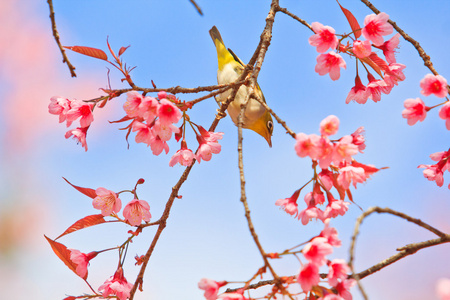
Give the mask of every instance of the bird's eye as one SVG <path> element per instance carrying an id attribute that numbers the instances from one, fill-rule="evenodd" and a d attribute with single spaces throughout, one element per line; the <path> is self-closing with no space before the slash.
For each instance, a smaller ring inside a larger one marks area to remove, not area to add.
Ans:
<path id="1" fill-rule="evenodd" d="M 273 122 L 272 121 L 268 121 L 267 123 L 267 127 L 270 133 L 271 135 L 273 131 Z"/>

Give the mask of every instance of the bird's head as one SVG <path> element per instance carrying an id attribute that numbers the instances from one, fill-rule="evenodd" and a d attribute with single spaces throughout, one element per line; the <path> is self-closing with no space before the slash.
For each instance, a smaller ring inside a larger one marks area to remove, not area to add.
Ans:
<path id="1" fill-rule="evenodd" d="M 273 126 L 274 128 L 273 121 L 271 115 L 268 111 L 265 111 L 263 115 L 250 125 L 247 128 L 254 131 L 263 137 L 268 143 L 271 148 L 272 146 L 271 138 L 273 131 Z"/>

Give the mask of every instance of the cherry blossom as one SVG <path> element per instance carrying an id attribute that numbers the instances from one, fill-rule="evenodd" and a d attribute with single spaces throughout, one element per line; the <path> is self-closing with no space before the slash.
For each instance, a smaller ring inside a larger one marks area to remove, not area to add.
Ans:
<path id="1" fill-rule="evenodd" d="M 347 273 L 349 273 L 350 269 L 344 259 L 334 259 L 328 265 L 329 267 L 329 271 L 327 276 L 329 284 L 332 286 L 336 286 L 338 283 L 338 279 L 343 280 L 347 278 Z"/>
<path id="2" fill-rule="evenodd" d="M 366 89 L 369 95 L 369 98 L 373 100 L 375 102 L 377 102 L 381 100 L 381 93 L 388 94 L 391 92 L 393 85 L 389 85 L 383 80 L 378 80 L 374 78 L 372 74 L 368 73 L 368 77 L 369 83 L 366 87 Z"/>
<path id="3" fill-rule="evenodd" d="M 204 161 L 209 161 L 211 158 L 213 153 L 216 154 L 220 153 L 221 149 L 221 145 L 214 141 L 214 138 L 206 139 L 200 135 L 197 135 L 197 139 L 199 143 L 199 147 L 196 155 L 196 159 L 198 160 L 199 164 L 203 158 Z"/>
<path id="4" fill-rule="evenodd" d="M 71 106 L 70 107 L 70 102 L 68 99 L 61 97 L 57 96 L 53 96 L 50 100 L 51 102 L 48 107 L 49 111 L 50 114 L 59 115 L 59 123 L 61 123 L 65 121 L 67 112 L 70 110 Z"/>
<path id="5" fill-rule="evenodd" d="M 428 96 L 432 94 L 433 94 L 437 97 L 442 98 L 446 97 L 448 93 L 447 85 L 447 81 L 443 76 L 439 75 L 427 74 L 420 82 L 420 87 L 422 88 L 421 92 L 424 96 Z"/>
<path id="6" fill-rule="evenodd" d="M 299 212 L 297 218 L 301 221 L 303 225 L 307 225 L 310 220 L 314 218 L 317 219 L 323 220 L 323 213 L 320 209 L 313 205 L 312 205 L 310 206 L 309 206 L 305 209 Z"/>
<path id="7" fill-rule="evenodd" d="M 325 226 L 324 228 L 319 235 L 319 237 L 323 237 L 327 239 L 328 244 L 329 244 L 335 247 L 340 247 L 342 244 L 341 240 L 338 238 L 338 234 L 337 230 L 333 227 L 329 227 L 330 219 L 327 219 L 323 222 Z"/>
<path id="8" fill-rule="evenodd" d="M 357 57 L 362 59 L 363 58 L 368 57 L 371 53 L 371 44 L 369 40 L 362 41 L 358 40 L 355 40 L 353 43 L 353 48 L 352 46 L 353 52 L 356 56 Z"/>
<path id="9" fill-rule="evenodd" d="M 447 129 L 450 130 L 450 102 L 448 102 L 444 105 L 443 105 L 439 111 L 439 117 L 444 120 L 445 120 L 445 124 Z"/>
<path id="10" fill-rule="evenodd" d="M 182 115 L 181 111 L 170 101 L 166 99 L 160 99 L 160 104 L 157 109 L 157 114 L 160 120 L 161 124 L 170 125 L 168 124 L 176 123 L 179 121 Z"/>
<path id="11" fill-rule="evenodd" d="M 321 135 L 328 136 L 336 134 L 339 128 L 339 120 L 336 116 L 332 115 L 330 115 L 320 122 L 320 131 Z"/>
<path id="12" fill-rule="evenodd" d="M 364 22 L 364 28 L 362 28 L 362 35 L 367 39 L 372 41 L 374 45 L 382 45 L 384 42 L 383 36 L 393 33 L 393 27 L 387 22 L 390 16 L 383 12 L 382 12 L 377 15 L 373 14 L 366 16 Z"/>
<path id="13" fill-rule="evenodd" d="M 356 280 L 352 279 L 344 279 L 344 280 L 338 283 L 335 287 L 339 295 L 340 296 L 345 300 L 351 300 L 353 299 L 351 294 L 349 291 L 352 287 L 356 285 Z"/>
<path id="14" fill-rule="evenodd" d="M 161 123 L 160 119 L 155 122 L 153 127 L 152 128 L 154 135 L 155 136 L 159 136 L 162 141 L 168 141 L 172 138 L 172 133 L 179 133 L 180 129 L 174 125 L 172 124 L 165 124 Z"/>
<path id="15" fill-rule="evenodd" d="M 351 100 L 353 100 L 360 104 L 362 104 L 366 103 L 369 96 L 370 95 L 368 90 L 367 90 L 366 86 L 363 85 L 359 76 L 357 75 L 355 79 L 355 86 L 351 88 L 351 90 L 348 95 L 345 102 L 348 104 Z"/>
<path id="16" fill-rule="evenodd" d="M 332 178 L 333 174 L 327 169 L 322 169 L 322 171 L 318 174 L 319 178 L 320 181 L 325 188 L 329 191 L 333 186 L 333 180 Z"/>
<path id="17" fill-rule="evenodd" d="M 137 226 L 141 224 L 143 220 L 147 222 L 149 222 L 151 217 L 149 204 L 144 200 L 133 199 L 133 200 L 128 203 L 125 207 L 123 211 L 123 216 L 124 216 L 126 221 L 127 221 L 133 226 Z"/>
<path id="18" fill-rule="evenodd" d="M 237 291 L 239 292 L 227 293 L 222 294 L 216 299 L 227 300 L 248 300 L 247 298 L 243 296 L 243 291 L 241 292 Z"/>
<path id="19" fill-rule="evenodd" d="M 86 152 L 88 149 L 86 141 L 86 134 L 89 127 L 81 127 L 83 128 L 78 127 L 78 128 L 70 130 L 66 132 L 65 137 L 67 139 L 73 136 L 73 140 L 74 139 L 78 142 L 76 143 L 81 143 L 82 147 L 86 148 L 85 149 Z"/>
<path id="20" fill-rule="evenodd" d="M 325 264 L 327 260 L 325 256 L 330 255 L 333 251 L 333 247 L 329 244 L 327 239 L 323 237 L 316 237 L 303 248 L 302 252 L 304 256 L 309 262 L 314 264 L 318 266 L 321 266 Z"/>
<path id="21" fill-rule="evenodd" d="M 392 63 L 383 69 L 384 73 L 385 72 L 384 80 L 388 86 L 391 86 L 398 85 L 398 81 L 402 81 L 405 80 L 406 76 L 404 75 L 403 71 L 406 67 L 405 65 L 397 63 Z"/>
<path id="22" fill-rule="evenodd" d="M 323 218 L 325 219 L 334 218 L 338 216 L 339 215 L 344 216 L 347 211 L 350 204 L 349 202 L 346 202 L 342 200 L 337 200 L 335 199 L 330 195 L 328 204 L 323 214 Z"/>
<path id="23" fill-rule="evenodd" d="M 121 209 L 122 205 L 120 198 L 118 198 L 116 193 L 113 192 L 102 187 L 100 187 L 96 189 L 96 191 L 97 197 L 94 198 L 92 203 L 94 208 L 102 210 L 101 211 L 103 216 L 108 216 L 112 214 L 114 211 L 114 213 L 118 213 Z"/>
<path id="24" fill-rule="evenodd" d="M 156 155 L 160 155 L 164 149 L 166 155 L 169 151 L 169 147 L 166 141 L 160 140 L 162 139 L 158 136 L 153 136 L 150 140 L 150 146 L 153 154 Z"/>
<path id="25" fill-rule="evenodd" d="M 317 58 L 317 63 L 315 67 L 315 71 L 321 76 L 329 73 L 330 78 L 334 81 L 340 79 L 340 68 L 346 68 L 346 64 L 343 58 L 338 54 L 333 51 L 326 54 L 320 54 Z"/>
<path id="26" fill-rule="evenodd" d="M 417 121 L 421 121 L 422 122 L 426 117 L 428 109 L 429 109 L 425 104 L 420 98 L 415 98 L 417 99 L 408 99 L 404 101 L 404 104 L 405 110 L 402 111 L 402 117 L 407 119 L 407 123 L 411 126 L 417 123 Z"/>
<path id="27" fill-rule="evenodd" d="M 380 46 L 377 47 L 382 50 L 387 62 L 390 63 L 396 63 L 395 53 L 395 49 L 398 47 L 400 34 L 396 33 L 392 38 L 385 42 Z"/>
<path id="28" fill-rule="evenodd" d="M 169 166 L 173 167 L 174 165 L 178 163 L 183 166 L 188 166 L 192 165 L 195 155 L 192 151 L 192 150 L 187 148 L 186 141 L 183 139 L 181 143 L 181 149 L 176 152 L 172 157 L 169 162 Z"/>
<path id="29" fill-rule="evenodd" d="M 123 270 L 120 266 L 114 275 L 107 279 L 104 284 L 99 287 L 99 291 L 103 297 L 107 297 L 111 295 L 117 296 L 119 300 L 127 300 L 130 296 L 130 292 L 133 286 L 133 284 L 127 282 L 126 278 L 123 275 Z"/>
<path id="30" fill-rule="evenodd" d="M 124 109 L 127 115 L 132 118 L 137 117 L 142 117 L 140 109 L 140 106 L 143 100 L 143 96 L 139 93 L 136 91 L 131 91 L 127 93 L 127 99 L 123 106 Z"/>
<path id="31" fill-rule="evenodd" d="M 287 212 L 288 214 L 297 216 L 298 214 L 298 206 L 297 201 L 300 193 L 300 189 L 294 192 L 294 193 L 290 198 L 280 199 L 278 199 L 275 203 L 275 205 L 279 206 Z"/>
<path id="32" fill-rule="evenodd" d="M 71 106 L 70 110 L 66 113 L 67 126 L 70 126 L 71 123 L 77 119 L 80 118 L 80 123 L 81 127 L 88 127 L 93 122 L 94 118 L 92 112 L 92 110 L 94 106 L 93 104 L 89 104 L 82 101 L 76 100 L 75 100 L 71 102 Z"/>
<path id="33" fill-rule="evenodd" d="M 351 162 L 352 156 L 357 154 L 359 150 L 358 151 L 358 146 L 352 143 L 353 142 L 353 138 L 351 135 L 347 135 L 343 137 L 335 144 L 333 155 L 333 161 L 337 166 L 340 162 L 344 161 Z"/>
<path id="34" fill-rule="evenodd" d="M 132 131 L 137 133 L 135 137 L 136 144 L 137 143 L 144 143 L 148 145 L 149 146 L 154 138 L 154 134 L 150 127 L 146 124 L 135 120 L 132 124 Z"/>
<path id="35" fill-rule="evenodd" d="M 366 179 L 366 177 L 364 169 L 360 167 L 346 166 L 344 167 L 339 169 L 340 174 L 338 176 L 337 180 L 338 184 L 342 186 L 345 189 L 349 189 L 350 185 L 352 181 L 355 188 L 356 188 L 356 183 L 364 183 Z"/>
<path id="36" fill-rule="evenodd" d="M 317 142 L 320 138 L 319 136 L 315 134 L 307 135 L 304 133 L 299 133 L 297 134 L 296 135 L 296 141 L 295 148 L 296 152 L 299 157 L 304 157 L 308 156 L 313 159 L 317 159 L 318 155 L 318 150 L 316 146 Z"/>
<path id="37" fill-rule="evenodd" d="M 364 128 L 365 127 L 361 126 L 353 133 L 350 135 L 353 137 L 352 144 L 358 146 L 358 151 L 361 153 L 363 153 L 363 151 L 366 147 L 365 143 L 365 139 L 363 135 L 364 133 Z"/>
<path id="38" fill-rule="evenodd" d="M 312 28 L 316 34 L 315 34 L 308 39 L 309 44 L 316 47 L 317 52 L 322 53 L 326 52 L 330 48 L 334 51 L 337 47 L 338 43 L 338 39 L 335 34 L 335 30 L 329 26 L 325 26 L 318 22 L 313 22 L 311 25 Z"/>
<path id="39" fill-rule="evenodd" d="M 303 265 L 298 274 L 297 279 L 298 283 L 300 284 L 303 291 L 306 292 L 311 290 L 313 286 L 317 285 L 319 283 L 320 277 L 319 272 L 319 268 L 316 264 L 312 263 L 306 263 L 308 264 Z"/>
<path id="40" fill-rule="evenodd" d="M 220 287 L 226 284 L 226 282 L 225 281 L 219 282 L 217 282 L 213 280 L 205 278 L 203 278 L 199 281 L 198 286 L 199 288 L 205 291 L 204 295 L 207 300 L 216 300 L 218 295 L 218 291 Z"/>
<path id="41" fill-rule="evenodd" d="M 87 268 L 89 264 L 89 261 L 98 255 L 98 252 L 91 252 L 87 254 L 83 253 L 78 250 L 72 249 L 68 249 L 70 252 L 70 260 L 77 265 L 76 270 L 76 274 L 82 278 L 86 279 L 88 273 Z"/>

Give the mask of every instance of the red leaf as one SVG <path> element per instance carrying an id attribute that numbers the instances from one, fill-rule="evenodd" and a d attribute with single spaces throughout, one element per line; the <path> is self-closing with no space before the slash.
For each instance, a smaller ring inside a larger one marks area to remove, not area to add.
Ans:
<path id="1" fill-rule="evenodd" d="M 50 244 L 54 252 L 64 263 L 70 269 L 76 274 L 76 270 L 77 264 L 74 263 L 70 258 L 71 251 L 67 249 L 67 247 L 62 244 L 50 239 L 44 235 L 44 236 Z M 88 278 L 87 277 L 87 273 L 85 277 L 84 279 Z"/>
<path id="2" fill-rule="evenodd" d="M 94 199 L 97 195 L 94 189 L 81 187 L 71 184 L 68 180 L 63 177 L 63 179 L 73 187 L 79 191 L 80 192 L 84 194 L 89 197 Z"/>
<path id="3" fill-rule="evenodd" d="M 337 1 L 338 4 L 346 17 L 353 32 L 356 39 L 358 39 L 361 35 L 361 30 L 360 26 L 358 22 L 352 13 L 348 10 L 341 6 L 339 2 Z"/>
<path id="4" fill-rule="evenodd" d="M 334 173 L 333 173 L 331 177 L 333 182 L 333 186 L 335 187 L 339 194 L 340 198 L 340 199 L 344 200 L 345 198 L 345 189 L 337 182 L 337 178 L 338 174 Z M 329 192 L 328 194 L 327 192 L 327 198 L 328 196 Z"/>
<path id="5" fill-rule="evenodd" d="M 68 49 L 81 54 L 92 57 L 104 60 L 107 60 L 107 56 L 105 52 L 99 49 L 90 47 L 80 46 L 64 46 L 64 48 Z"/>
<path id="6" fill-rule="evenodd" d="M 371 59 L 371 55 L 368 57 L 367 57 L 360 59 L 363 62 L 367 64 L 379 75 L 383 78 L 383 75 L 380 68 L 377 63 L 376 63 Z"/>
<path id="7" fill-rule="evenodd" d="M 63 233 L 54 240 L 56 240 L 65 235 L 88 227 L 100 224 L 105 223 L 104 216 L 101 214 L 96 214 L 98 215 L 93 215 L 87 216 L 77 221 L 72 225 Z"/>
<path id="8" fill-rule="evenodd" d="M 130 46 L 130 45 L 126 47 L 121 47 L 118 53 L 118 56 L 121 56 Z"/>
<path id="9" fill-rule="evenodd" d="M 387 62 L 380 58 L 376 53 L 372 52 L 369 56 L 369 58 L 383 70 L 384 70 L 388 69 L 388 65 Z"/>

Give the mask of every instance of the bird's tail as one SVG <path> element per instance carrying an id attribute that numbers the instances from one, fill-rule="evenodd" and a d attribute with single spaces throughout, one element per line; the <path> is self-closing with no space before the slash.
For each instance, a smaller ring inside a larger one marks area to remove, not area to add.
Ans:
<path id="1" fill-rule="evenodd" d="M 215 45 L 217 53 L 219 69 L 220 70 L 222 69 L 224 65 L 235 60 L 228 50 L 226 48 L 223 41 L 221 36 L 220 33 L 216 27 L 217 26 L 213 26 L 210 30 L 209 32 L 212 39 Z"/>

